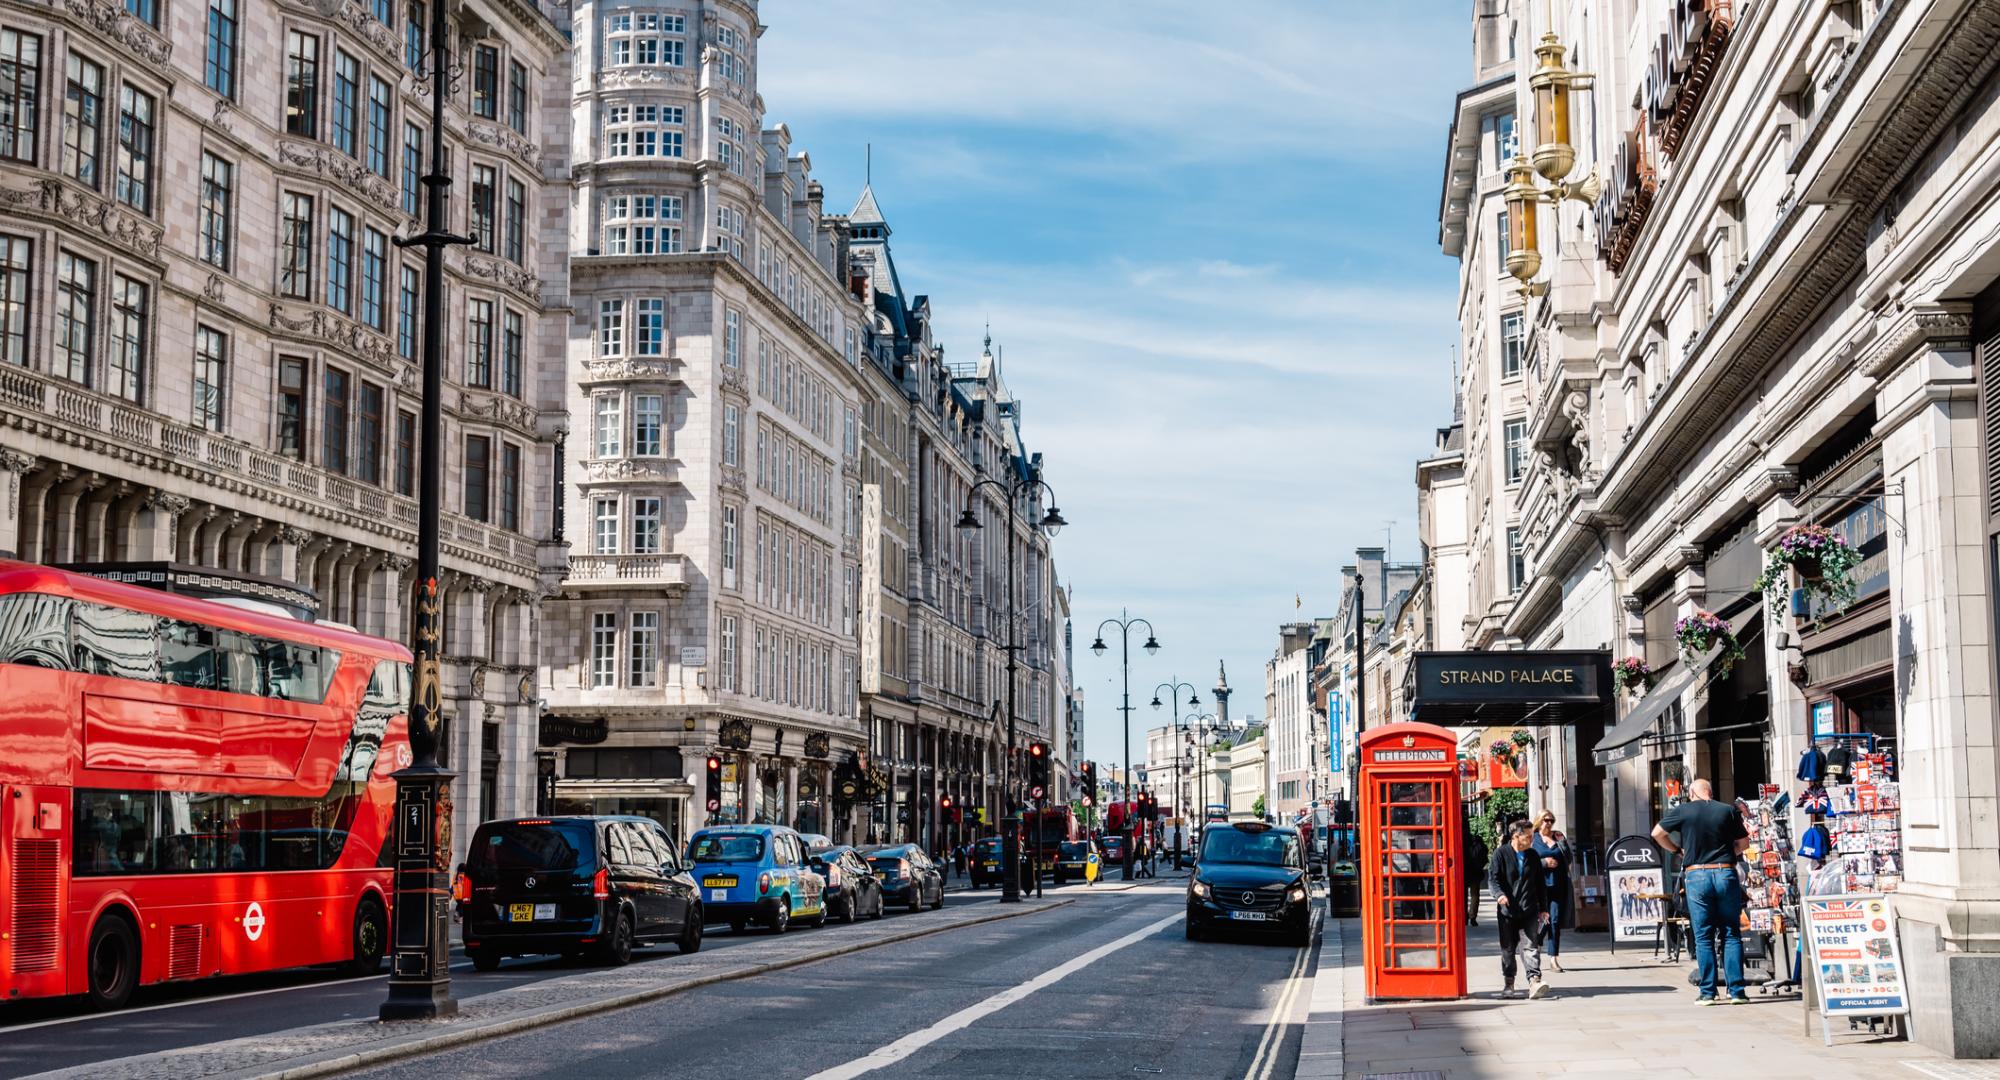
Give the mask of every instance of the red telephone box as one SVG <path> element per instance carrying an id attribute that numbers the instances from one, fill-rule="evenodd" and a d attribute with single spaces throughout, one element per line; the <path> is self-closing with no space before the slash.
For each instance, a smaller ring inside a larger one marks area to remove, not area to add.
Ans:
<path id="1" fill-rule="evenodd" d="M 1455 737 L 1447 729 L 1422 723 L 1396 723 L 1366 731 L 1360 738 L 1360 793 L 1366 995 L 1370 999 L 1454 999 L 1466 993 L 1464 922 L 1467 891 L 1461 878 L 1462 832 Z"/>

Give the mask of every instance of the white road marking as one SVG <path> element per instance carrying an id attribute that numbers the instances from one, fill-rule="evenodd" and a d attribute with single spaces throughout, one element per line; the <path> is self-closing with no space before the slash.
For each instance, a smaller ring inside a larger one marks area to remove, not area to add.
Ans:
<path id="1" fill-rule="evenodd" d="M 1244 1080 L 1270 1080 L 1277 1060 L 1290 1013 L 1304 984 L 1301 978 L 1306 961 L 1311 953 L 1311 945 L 1301 947 L 1263 1035 Z"/>
<path id="2" fill-rule="evenodd" d="M 849 1080 L 902 1061 L 915 1052 L 1085 968 L 1095 961 L 1132 945 L 1185 918 L 1184 913 L 1176 912 L 1141 929 L 1076 957 L 1031 979 L 948 1016 L 927 1028 L 911 1033 L 865 1056 L 813 1075 L 807 1080 Z"/>

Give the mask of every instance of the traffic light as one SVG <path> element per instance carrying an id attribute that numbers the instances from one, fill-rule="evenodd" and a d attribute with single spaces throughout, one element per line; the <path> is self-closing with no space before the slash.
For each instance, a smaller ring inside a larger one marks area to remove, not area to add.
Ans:
<path id="1" fill-rule="evenodd" d="M 957 823 L 957 814 L 952 797 L 948 793 L 940 796 L 939 805 L 940 812 L 939 817 L 941 822 L 948 824 Z"/>
<path id="2" fill-rule="evenodd" d="M 1029 759 L 1028 766 L 1029 794 L 1032 799 L 1040 800 L 1046 796 L 1050 783 L 1050 773 L 1049 748 L 1046 743 L 1034 742 L 1028 746 Z"/>
<path id="3" fill-rule="evenodd" d="M 706 762 L 706 810 L 711 814 L 719 812 L 722 804 L 722 763 L 718 755 L 710 755 Z"/>
<path id="4" fill-rule="evenodd" d="M 1082 805 L 1087 808 L 1095 805 L 1097 794 L 1096 768 L 1093 762 L 1086 761 L 1081 764 Z"/>

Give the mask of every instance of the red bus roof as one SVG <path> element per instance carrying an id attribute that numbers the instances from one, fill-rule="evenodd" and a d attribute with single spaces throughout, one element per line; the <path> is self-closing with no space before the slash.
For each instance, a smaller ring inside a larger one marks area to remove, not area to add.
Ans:
<path id="1" fill-rule="evenodd" d="M 221 628 L 275 637 L 301 644 L 334 648 L 409 662 L 414 658 L 407 647 L 396 642 L 332 626 L 281 617 L 241 607 L 62 570 L 38 564 L 0 559 L 0 595 L 34 592 L 118 606 Z"/>

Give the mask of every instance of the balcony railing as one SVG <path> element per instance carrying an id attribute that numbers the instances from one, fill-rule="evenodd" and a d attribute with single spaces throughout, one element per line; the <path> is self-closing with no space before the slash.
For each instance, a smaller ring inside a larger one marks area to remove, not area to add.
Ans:
<path id="1" fill-rule="evenodd" d="M 688 583 L 687 557 L 679 552 L 641 555 L 571 555 L 566 583 L 576 588 L 612 588 L 655 587 L 682 590 Z"/>

